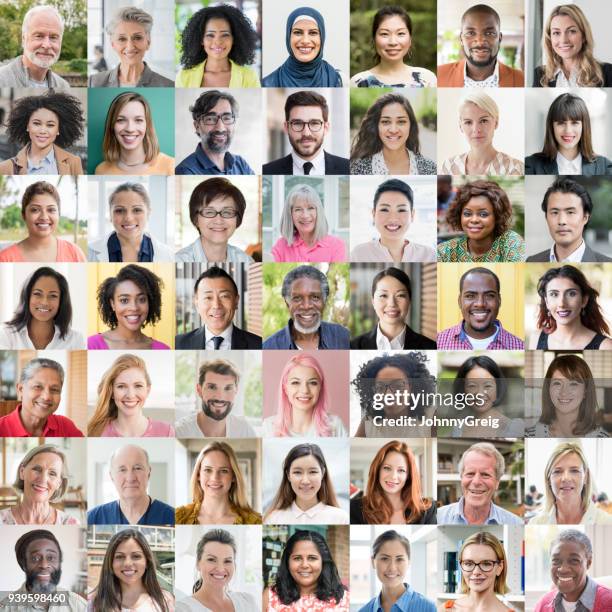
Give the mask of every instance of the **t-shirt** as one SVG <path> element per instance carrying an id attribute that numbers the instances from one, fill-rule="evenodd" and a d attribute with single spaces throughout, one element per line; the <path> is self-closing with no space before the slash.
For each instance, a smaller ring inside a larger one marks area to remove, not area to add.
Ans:
<path id="1" fill-rule="evenodd" d="M 144 433 L 140 437 L 174 437 L 174 427 L 168 423 L 151 419 L 148 419 L 148 426 Z M 115 427 L 114 423 L 111 421 L 106 426 L 100 435 L 102 437 L 124 437 Z"/>
<path id="2" fill-rule="evenodd" d="M 87 260 L 84 254 L 78 246 L 66 240 L 57 238 L 57 251 L 56 262 L 86 262 Z M 24 257 L 18 243 L 8 247 L 0 252 L 0 262 L 24 262 L 28 261 Z"/>
<path id="3" fill-rule="evenodd" d="M 257 435 L 254 430 L 245 418 L 231 414 L 226 417 L 226 438 L 253 438 Z M 198 425 L 197 420 L 197 413 L 192 413 L 182 418 L 176 422 L 176 438 L 203 438 L 205 437 Z"/>

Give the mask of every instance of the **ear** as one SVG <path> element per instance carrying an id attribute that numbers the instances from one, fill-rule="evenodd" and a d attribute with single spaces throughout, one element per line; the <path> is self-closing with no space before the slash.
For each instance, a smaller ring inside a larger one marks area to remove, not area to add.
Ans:
<path id="1" fill-rule="evenodd" d="M 21 466 L 19 469 L 19 471 L 18 476 L 20 480 L 24 480 L 23 473 L 24 475 L 24 466 Z"/>
<path id="2" fill-rule="evenodd" d="M 288 135 L 289 126 L 287 121 L 283 122 L 283 131 Z"/>
<path id="3" fill-rule="evenodd" d="M 197 394 L 201 399 L 202 395 L 202 388 L 200 384 L 196 384 L 196 392 Z"/>
<path id="4" fill-rule="evenodd" d="M 23 384 L 21 383 L 17 383 L 16 386 L 17 394 L 17 398 L 20 402 L 21 401 L 23 392 Z"/>
<path id="5" fill-rule="evenodd" d="M 198 122 L 194 120 L 193 123 L 194 129 L 197 136 L 200 137 L 199 127 L 198 126 Z"/>

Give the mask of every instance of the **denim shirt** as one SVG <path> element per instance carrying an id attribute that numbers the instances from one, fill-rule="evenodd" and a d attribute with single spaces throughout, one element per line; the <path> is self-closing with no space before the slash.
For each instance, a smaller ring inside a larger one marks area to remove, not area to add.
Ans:
<path id="1" fill-rule="evenodd" d="M 254 172 L 245 159 L 240 156 L 226 152 L 224 159 L 224 170 L 219 169 L 206 154 L 200 142 L 195 151 L 186 158 L 176 167 L 175 174 L 180 175 L 253 175 Z"/>

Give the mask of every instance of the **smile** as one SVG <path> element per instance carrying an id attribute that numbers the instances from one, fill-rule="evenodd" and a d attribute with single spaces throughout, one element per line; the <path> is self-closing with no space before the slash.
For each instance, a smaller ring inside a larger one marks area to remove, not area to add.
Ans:
<path id="1" fill-rule="evenodd" d="M 393 310 L 384 310 L 383 313 L 385 315 L 392 318 L 400 316 L 400 314 L 401 314 L 399 310 Z"/>
<path id="2" fill-rule="evenodd" d="M 122 225 L 121 227 L 123 230 L 130 231 L 137 229 L 139 226 L 135 224 L 130 224 L 132 225 Z"/>
<path id="3" fill-rule="evenodd" d="M 215 490 L 218 490 L 223 488 L 223 485 L 221 484 L 217 484 L 209 483 L 208 485 L 207 483 L 207 488 Z"/>
<path id="4" fill-rule="evenodd" d="M 48 488 L 41 485 L 39 485 L 33 484 L 32 487 L 35 491 L 42 493 L 44 493 L 48 492 Z"/>
<path id="5" fill-rule="evenodd" d="M 401 225 L 397 224 L 391 224 L 383 226 L 385 229 L 390 232 L 394 232 L 399 231 L 402 227 Z"/>
<path id="6" fill-rule="evenodd" d="M 131 577 L 136 574 L 136 570 L 124 570 L 123 569 L 122 574 L 128 577 Z"/>
<path id="7" fill-rule="evenodd" d="M 224 580 L 227 578 L 227 574 L 223 573 L 224 574 L 213 573 L 208 574 L 214 579 L 217 580 Z"/>
<path id="8" fill-rule="evenodd" d="M 557 310 L 556 313 L 559 317 L 564 318 L 568 317 L 573 312 L 570 310 Z"/>
<path id="9" fill-rule="evenodd" d="M 126 315 L 125 318 L 126 319 L 128 323 L 134 324 L 139 322 L 141 318 L 141 315 Z"/>
<path id="10" fill-rule="evenodd" d="M 315 48 L 314 46 L 298 46 L 297 49 L 301 54 L 309 54 L 313 52 Z"/>
<path id="11" fill-rule="evenodd" d="M 139 140 L 140 137 L 137 133 L 136 135 L 120 134 L 121 139 L 123 140 L 125 144 L 132 144 Z"/>

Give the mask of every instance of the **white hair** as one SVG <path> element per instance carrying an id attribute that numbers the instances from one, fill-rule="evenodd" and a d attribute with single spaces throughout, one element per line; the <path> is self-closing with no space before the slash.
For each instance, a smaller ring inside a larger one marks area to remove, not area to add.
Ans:
<path id="1" fill-rule="evenodd" d="M 296 237 L 296 229 L 293 223 L 292 214 L 292 210 L 298 199 L 302 199 L 316 207 L 316 221 L 314 233 L 314 237 L 315 243 L 328 234 L 328 225 L 321 200 L 316 190 L 309 185 L 303 184 L 298 184 L 292 188 L 287 196 L 280 223 L 280 233 L 286 240 L 289 245 L 292 245 Z"/>
<path id="2" fill-rule="evenodd" d="M 51 13 L 59 20 L 62 34 L 63 36 L 64 26 L 64 21 L 60 13 L 55 7 L 51 6 L 41 5 L 37 5 L 28 10 L 25 15 L 22 22 L 22 37 L 25 36 L 28 30 L 28 23 L 31 18 L 35 15 L 43 12 L 47 12 Z"/>

